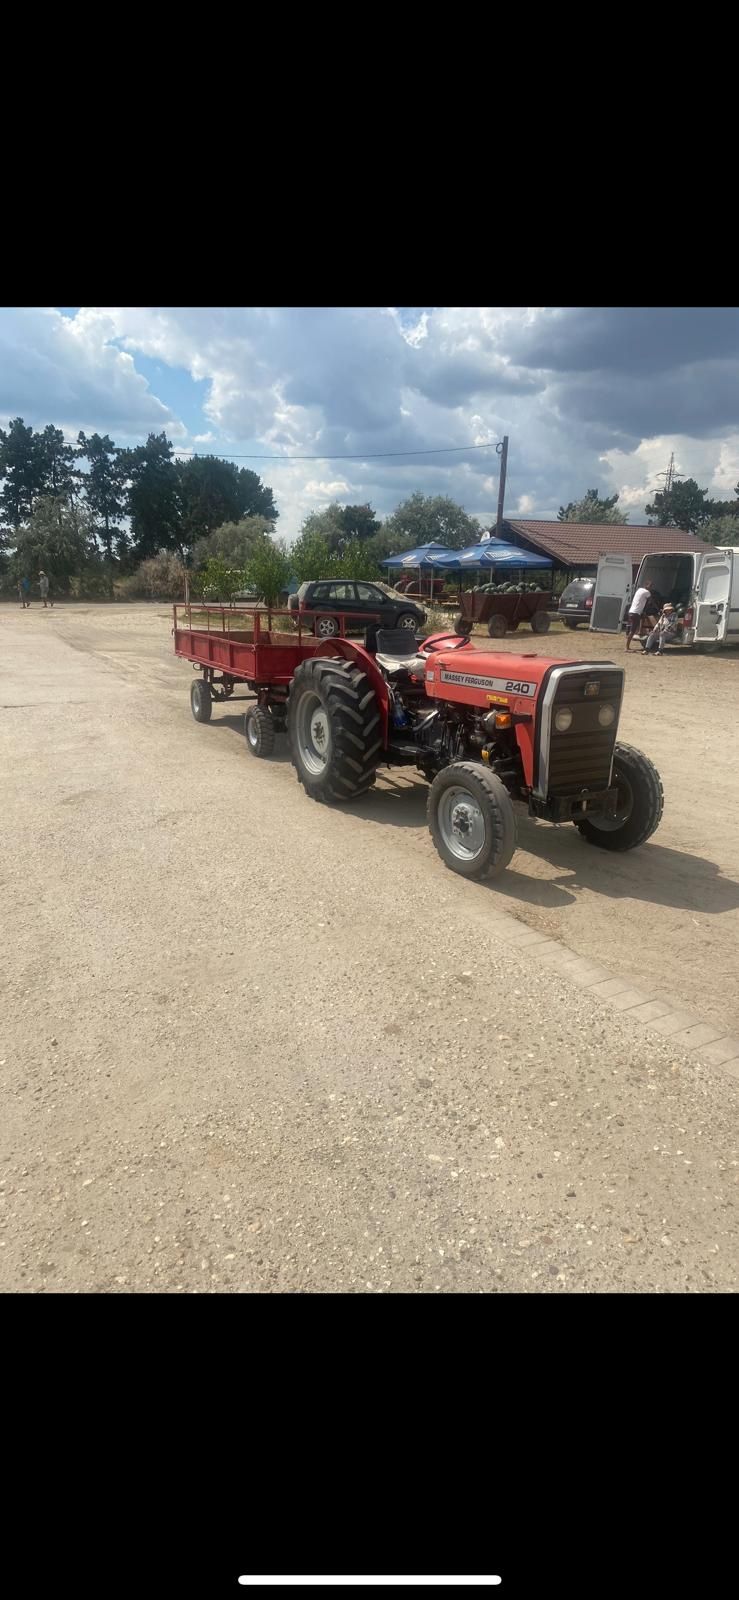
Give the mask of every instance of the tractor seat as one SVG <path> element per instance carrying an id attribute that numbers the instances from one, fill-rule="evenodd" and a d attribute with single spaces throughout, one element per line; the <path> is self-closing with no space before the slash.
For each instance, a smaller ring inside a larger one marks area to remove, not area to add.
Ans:
<path id="1" fill-rule="evenodd" d="M 391 675 L 404 670 L 423 673 L 425 666 L 425 659 L 419 654 L 415 637 L 410 629 L 399 628 L 392 630 L 378 630 L 376 637 L 376 659 L 382 670 Z"/>

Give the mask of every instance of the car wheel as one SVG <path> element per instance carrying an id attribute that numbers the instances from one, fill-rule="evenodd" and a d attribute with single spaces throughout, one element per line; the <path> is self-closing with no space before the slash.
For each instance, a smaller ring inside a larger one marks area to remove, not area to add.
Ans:
<path id="1" fill-rule="evenodd" d="M 334 617 L 324 616 L 317 618 L 314 627 L 314 633 L 317 637 L 324 638 L 334 638 L 339 632 L 339 622 Z"/>
<path id="2" fill-rule="evenodd" d="M 419 625 L 419 620 L 413 613 L 407 612 L 403 612 L 397 618 L 396 627 L 406 629 L 415 632 Z"/>

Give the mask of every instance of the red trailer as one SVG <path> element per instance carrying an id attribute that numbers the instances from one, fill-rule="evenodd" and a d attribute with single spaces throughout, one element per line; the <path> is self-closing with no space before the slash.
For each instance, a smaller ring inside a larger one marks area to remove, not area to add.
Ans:
<path id="1" fill-rule="evenodd" d="M 288 688 L 299 664 L 336 643 L 317 638 L 311 633 L 315 612 L 294 613 L 280 608 L 254 609 L 203 604 L 179 603 L 173 606 L 173 632 L 175 654 L 191 662 L 202 674 L 191 683 L 190 695 L 192 714 L 198 722 L 210 721 L 213 701 L 231 700 L 237 687 L 243 685 L 250 693 L 236 697 L 253 701 L 245 715 L 244 733 L 250 748 L 255 755 L 268 756 L 273 749 L 275 732 L 285 732 Z M 357 618 L 359 613 L 337 613 L 341 637 L 345 635 L 347 622 Z M 295 627 L 285 632 L 271 626 L 276 618 L 288 617 Z M 362 626 L 373 620 L 366 612 L 361 614 Z"/>

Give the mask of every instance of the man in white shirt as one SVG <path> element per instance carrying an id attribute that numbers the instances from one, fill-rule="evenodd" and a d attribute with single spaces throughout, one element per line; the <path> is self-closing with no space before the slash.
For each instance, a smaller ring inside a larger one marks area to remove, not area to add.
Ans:
<path id="1" fill-rule="evenodd" d="M 654 626 L 657 620 L 652 599 L 652 584 L 648 583 L 636 590 L 631 600 L 626 622 L 626 651 L 629 652 L 633 637 L 639 633 L 645 613 L 650 623 L 650 627 Z"/>

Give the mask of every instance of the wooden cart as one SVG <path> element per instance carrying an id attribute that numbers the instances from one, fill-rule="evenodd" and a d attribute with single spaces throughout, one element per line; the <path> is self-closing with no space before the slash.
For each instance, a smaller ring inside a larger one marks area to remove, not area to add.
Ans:
<path id="1" fill-rule="evenodd" d="M 461 611 L 455 624 L 456 632 L 468 636 L 475 624 L 486 624 L 489 635 L 494 638 L 501 638 L 509 631 L 515 631 L 520 622 L 530 622 L 532 632 L 545 634 L 551 625 L 549 613 L 554 603 L 551 591 L 492 593 L 481 590 L 465 591 L 461 597 Z"/>

